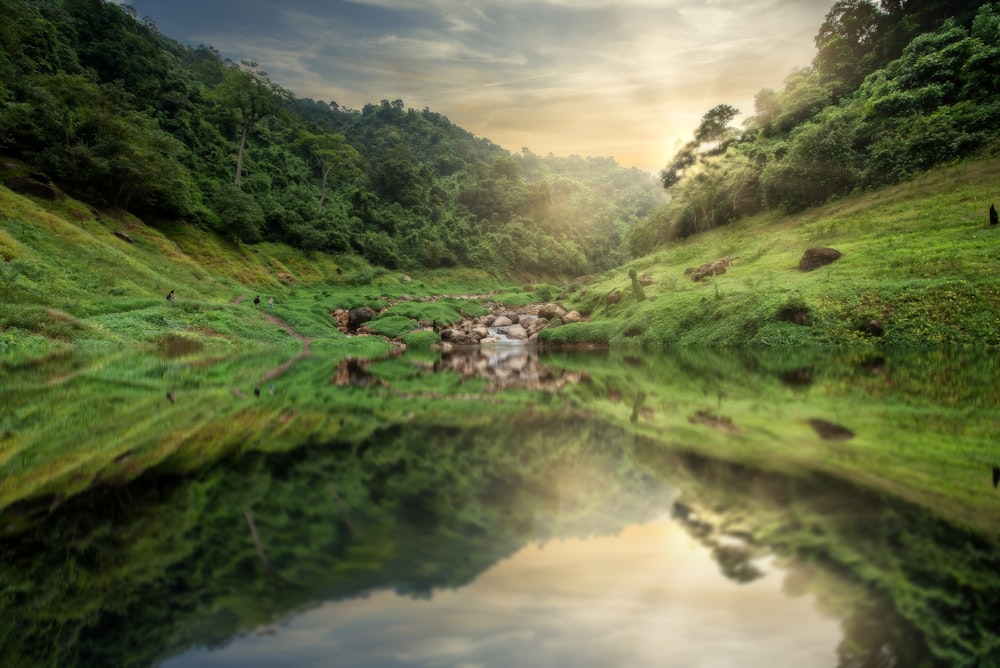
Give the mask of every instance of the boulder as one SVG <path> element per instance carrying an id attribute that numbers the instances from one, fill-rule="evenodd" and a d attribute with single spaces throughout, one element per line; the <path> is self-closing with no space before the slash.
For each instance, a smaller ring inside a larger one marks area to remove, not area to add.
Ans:
<path id="1" fill-rule="evenodd" d="M 703 264 L 696 268 L 690 268 L 685 269 L 685 275 L 691 275 L 692 281 L 697 282 L 707 277 L 719 275 L 726 273 L 727 269 L 732 266 L 733 261 L 738 258 L 733 258 L 726 256 L 717 260 Z"/>
<path id="2" fill-rule="evenodd" d="M 566 310 L 558 304 L 551 303 L 543 306 L 539 309 L 538 316 L 545 319 L 550 320 L 561 318 L 566 314 Z"/>
<path id="3" fill-rule="evenodd" d="M 13 177 L 5 181 L 5 186 L 11 190 L 20 194 L 36 197 L 48 200 L 59 200 L 63 198 L 63 194 L 56 186 L 25 177 Z"/>
<path id="4" fill-rule="evenodd" d="M 371 308 L 365 307 L 357 307 L 349 310 L 348 315 L 347 330 L 351 332 L 355 331 L 365 323 L 373 319 L 376 313 Z"/>
<path id="5" fill-rule="evenodd" d="M 842 441 L 852 439 L 855 435 L 853 431 L 841 425 L 817 418 L 807 420 L 810 425 L 821 439 L 829 441 Z"/>
<path id="6" fill-rule="evenodd" d="M 496 328 L 508 327 L 512 325 L 513 321 L 509 317 L 505 316 L 499 316 L 493 321 L 492 326 Z"/>
<path id="7" fill-rule="evenodd" d="M 512 325 L 507 330 L 506 334 L 509 339 L 516 340 L 523 340 L 528 338 L 529 334 L 525 328 L 520 325 Z"/>
<path id="8" fill-rule="evenodd" d="M 816 269 L 830 264 L 841 257 L 842 253 L 833 248 L 821 247 L 814 247 L 806 250 L 801 259 L 799 265 L 799 270 L 805 272 L 812 271 Z"/>
<path id="9" fill-rule="evenodd" d="M 124 230 L 116 230 L 114 233 L 115 236 L 129 243 L 134 243 L 134 239 Z"/>
<path id="10" fill-rule="evenodd" d="M 861 325 L 857 328 L 861 333 L 876 337 L 881 337 L 884 333 L 884 324 L 882 320 L 878 319 L 873 319 Z"/>
<path id="11" fill-rule="evenodd" d="M 578 323 L 582 321 L 582 317 L 580 313 L 574 310 L 566 313 L 562 318 L 563 322 L 567 324 L 574 323 Z"/>

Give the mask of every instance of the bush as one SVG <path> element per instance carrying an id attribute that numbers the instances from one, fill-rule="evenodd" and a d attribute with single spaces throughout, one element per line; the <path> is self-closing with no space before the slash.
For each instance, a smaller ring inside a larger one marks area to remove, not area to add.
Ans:
<path id="1" fill-rule="evenodd" d="M 402 337 L 403 342 L 410 348 L 421 349 L 426 349 L 441 342 L 440 336 L 435 332 L 428 330 L 421 330 L 407 334 Z"/>
<path id="2" fill-rule="evenodd" d="M 419 327 L 419 323 L 409 318 L 397 315 L 387 315 L 371 321 L 367 325 L 370 330 L 378 334 L 392 338 L 399 338 Z"/>
<path id="3" fill-rule="evenodd" d="M 539 334 L 539 340 L 549 345 L 608 345 L 614 328 L 614 323 L 609 321 L 600 322 L 585 322 L 568 324 L 559 327 L 542 330 Z"/>

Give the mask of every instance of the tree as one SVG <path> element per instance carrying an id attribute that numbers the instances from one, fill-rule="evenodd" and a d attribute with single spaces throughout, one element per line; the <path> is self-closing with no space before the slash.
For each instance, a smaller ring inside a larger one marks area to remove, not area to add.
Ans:
<path id="1" fill-rule="evenodd" d="M 321 213 L 325 202 L 328 179 L 332 171 L 336 168 L 344 169 L 357 164 L 360 158 L 356 149 L 348 143 L 342 134 L 324 134 L 320 135 L 304 132 L 299 137 L 298 144 L 306 149 L 319 165 L 321 173 L 321 191 L 317 206 L 317 213 Z"/>
<path id="2" fill-rule="evenodd" d="M 694 135 L 694 140 L 685 145 L 675 156 L 670 165 L 663 169 L 660 175 L 663 186 L 668 189 L 677 184 L 688 170 L 710 156 L 723 153 L 728 145 L 738 134 L 738 130 L 729 125 L 740 113 L 738 109 L 727 104 L 720 104 L 705 113 Z"/>
<path id="3" fill-rule="evenodd" d="M 267 73 L 260 69 L 258 63 L 243 60 L 239 65 L 233 65 L 227 70 L 225 78 L 218 92 L 222 102 L 236 109 L 240 126 L 240 134 L 234 183 L 239 187 L 242 177 L 242 168 L 245 148 L 250 130 L 262 119 L 278 114 L 292 98 L 292 94 L 271 81 Z"/>
<path id="4" fill-rule="evenodd" d="M 874 51 L 878 40 L 880 25 L 883 15 L 878 6 L 869 0 L 839 0 L 830 9 L 814 40 L 817 48 L 817 54 L 814 60 L 815 67 L 821 73 L 824 83 L 830 84 L 838 94 L 854 89 L 868 73 L 876 67 Z"/>
<path id="5" fill-rule="evenodd" d="M 702 117 L 701 122 L 695 133 L 695 139 L 701 147 L 710 143 L 715 148 L 736 134 L 736 130 L 728 125 L 740 114 L 739 110 L 729 104 L 720 104 L 710 110 Z"/>

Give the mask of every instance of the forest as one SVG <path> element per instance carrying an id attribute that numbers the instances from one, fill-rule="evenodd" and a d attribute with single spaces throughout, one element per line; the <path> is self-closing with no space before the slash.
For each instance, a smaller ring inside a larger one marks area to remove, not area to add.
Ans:
<path id="1" fill-rule="evenodd" d="M 765 210 L 799 211 L 840 196 L 899 182 L 937 165 L 996 149 L 1000 114 L 1000 11 L 996 3 L 935 0 L 837 0 L 818 29 L 814 61 L 787 77 L 781 90 L 761 89 L 741 128 L 732 125 L 742 111 L 724 102 L 707 111 L 690 140 L 656 177 L 608 158 L 539 156 L 524 148 L 516 154 L 455 125 L 437 111 L 408 109 L 403 100 L 382 100 L 355 111 L 332 102 L 298 98 L 252 61 L 232 62 L 210 46 L 187 47 L 158 32 L 154 20 L 109 0 L 8 0 L 0 10 L 0 154 L 23 162 L 29 178 L 49 183 L 93 206 L 127 210 L 151 224 L 179 220 L 219 233 L 234 243 L 281 242 L 306 251 L 359 255 L 379 267 L 408 270 L 462 266 L 510 276 L 574 276 L 604 272 L 666 244 Z"/>
<path id="2" fill-rule="evenodd" d="M 627 259 L 627 230 L 666 198 L 653 175 L 622 167 L 609 158 L 537 156 L 525 149 L 517 155 L 462 129 L 435 111 L 407 109 L 402 100 L 366 104 L 360 111 L 343 108 L 336 103 L 296 98 L 254 62 L 231 62 L 210 46 L 186 47 L 158 33 L 152 20 L 138 17 L 134 9 L 104 0 L 11 0 L 0 7 L 0 153 L 27 163 L 34 179 L 49 183 L 95 207 L 125 209 L 151 224 L 177 218 L 220 233 L 235 243 L 282 242 L 301 249 L 336 254 L 358 254 L 379 267 L 408 269 L 471 266 L 498 274 L 554 274 L 570 276 L 605 270 Z"/>

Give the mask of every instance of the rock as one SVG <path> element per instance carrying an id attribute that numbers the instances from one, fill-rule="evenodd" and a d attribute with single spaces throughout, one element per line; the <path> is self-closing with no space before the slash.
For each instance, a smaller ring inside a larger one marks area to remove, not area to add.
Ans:
<path id="1" fill-rule="evenodd" d="M 799 270 L 805 272 L 812 271 L 816 269 L 830 264 L 841 257 L 842 253 L 833 248 L 819 247 L 806 249 L 800 261 Z"/>
<path id="2" fill-rule="evenodd" d="M 544 318 L 551 321 L 556 318 L 561 318 L 566 314 L 566 310 L 558 304 L 551 303 L 545 305 L 540 308 L 538 313 L 539 317 Z"/>
<path id="3" fill-rule="evenodd" d="M 563 322 L 567 324 L 574 323 L 578 323 L 582 321 L 582 317 L 580 313 L 574 310 L 566 313 L 562 318 Z"/>
<path id="4" fill-rule="evenodd" d="M 778 311 L 778 317 L 784 321 L 799 325 L 807 325 L 809 322 L 809 310 L 807 306 L 803 304 L 792 303 L 783 305 Z"/>
<path id="5" fill-rule="evenodd" d="M 365 323 L 373 319 L 376 313 L 371 309 L 367 307 L 358 307 L 349 310 L 348 314 L 347 331 L 355 331 Z"/>
<path id="6" fill-rule="evenodd" d="M 56 186 L 25 177 L 14 177 L 7 180 L 4 185 L 11 190 L 20 194 L 36 197 L 48 200 L 59 200 L 63 198 L 63 194 Z"/>
<path id="7" fill-rule="evenodd" d="M 688 417 L 688 421 L 692 424 L 701 425 L 729 433 L 734 434 L 741 432 L 739 426 L 734 423 L 732 419 L 726 416 L 715 415 L 712 411 L 701 409 L 696 411 L 694 415 Z"/>
<path id="8" fill-rule="evenodd" d="M 615 290 L 608 294 L 606 298 L 606 303 L 608 306 L 615 305 L 621 302 L 622 294 L 619 290 Z"/>
<path id="9" fill-rule="evenodd" d="M 859 326 L 858 331 L 871 336 L 880 337 L 884 335 L 884 324 L 882 320 L 878 319 L 873 319 Z"/>
<path id="10" fill-rule="evenodd" d="M 122 230 L 116 230 L 114 233 L 115 236 L 129 243 L 134 243 L 133 239 L 126 231 Z"/>
<path id="11" fill-rule="evenodd" d="M 513 325 L 513 321 L 509 317 L 505 316 L 499 316 L 493 321 L 492 326 L 495 328 L 509 327 L 509 326 Z"/>
<path id="12" fill-rule="evenodd" d="M 685 275 L 691 275 L 692 281 L 697 282 L 707 277 L 724 274 L 736 258 L 726 256 L 717 260 L 703 264 L 696 268 L 689 268 L 685 269 Z"/>
<path id="13" fill-rule="evenodd" d="M 528 338 L 529 334 L 525 328 L 520 325 L 512 325 L 507 330 L 506 334 L 509 339 L 518 340 L 523 340 Z"/>
<path id="14" fill-rule="evenodd" d="M 481 325 L 477 325 L 471 330 L 471 334 L 475 336 L 480 339 L 488 337 L 489 333 L 487 327 Z"/>
<path id="15" fill-rule="evenodd" d="M 498 340 L 492 337 L 486 337 L 479 341 L 480 345 L 493 345 L 497 344 Z"/>
<path id="16" fill-rule="evenodd" d="M 849 440 L 855 436 L 854 432 L 843 426 L 822 419 L 814 418 L 808 421 L 811 426 L 821 439 L 831 441 L 836 441 Z"/>
<path id="17" fill-rule="evenodd" d="M 537 315 L 527 314 L 522 314 L 518 316 L 517 323 L 521 325 L 526 328 L 530 328 L 531 324 L 535 322 L 539 319 Z"/>

